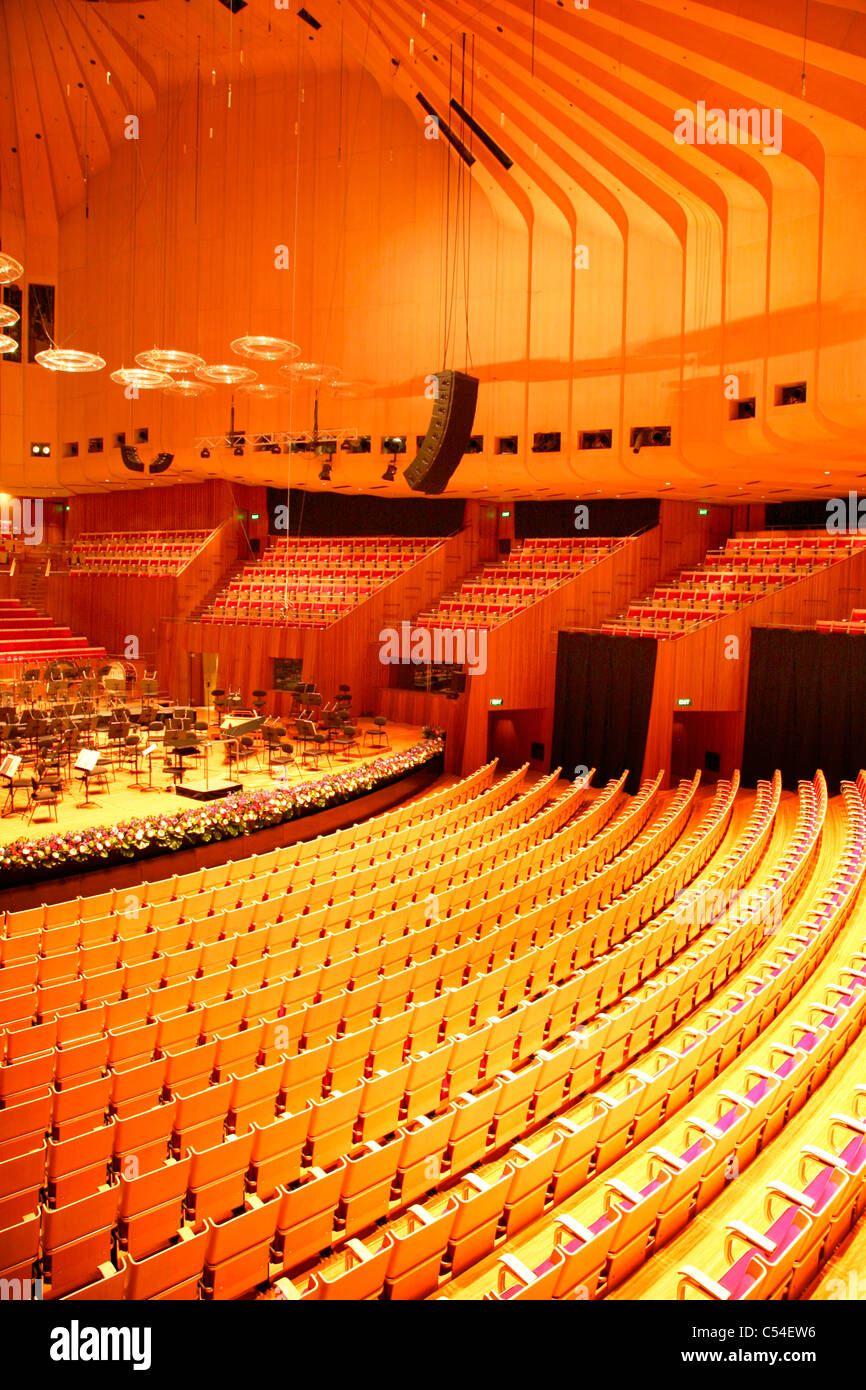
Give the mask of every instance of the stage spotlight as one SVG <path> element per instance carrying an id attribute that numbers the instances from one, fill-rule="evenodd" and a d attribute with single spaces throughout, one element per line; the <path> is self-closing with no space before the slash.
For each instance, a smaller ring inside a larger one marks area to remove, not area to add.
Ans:
<path id="1" fill-rule="evenodd" d="M 388 482 L 393 481 L 396 477 L 396 463 L 392 462 L 386 466 L 385 471 L 382 476 L 383 480 Z"/>
<path id="2" fill-rule="evenodd" d="M 322 465 L 319 475 L 319 480 L 323 482 L 327 482 L 331 481 L 331 470 L 332 466 L 330 462 L 324 462 Z"/>
<path id="3" fill-rule="evenodd" d="M 273 443 L 271 446 L 271 452 L 274 454 L 281 454 L 281 446 L 277 443 Z"/>
<path id="4" fill-rule="evenodd" d="M 642 447 L 671 447 L 671 426 L 663 427 L 648 427 L 636 428 L 631 431 L 630 441 L 633 451 L 636 455 Z"/>
<path id="5" fill-rule="evenodd" d="M 238 457 L 243 456 L 244 452 L 243 446 L 238 444 L 234 447 L 233 452 L 234 456 Z"/>
<path id="6" fill-rule="evenodd" d="M 210 452 L 207 447 L 203 447 L 199 456 L 203 459 L 210 459 Z"/>

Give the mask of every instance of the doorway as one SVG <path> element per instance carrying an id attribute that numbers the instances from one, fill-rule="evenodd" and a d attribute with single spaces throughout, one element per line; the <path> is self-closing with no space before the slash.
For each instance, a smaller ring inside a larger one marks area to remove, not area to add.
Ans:
<path id="1" fill-rule="evenodd" d="M 487 759 L 498 758 L 500 767 L 518 767 L 528 762 L 534 770 L 542 771 L 546 769 L 549 752 L 544 733 L 544 711 L 539 709 L 526 710 L 498 710 L 489 712 L 488 722 Z"/>
<path id="2" fill-rule="evenodd" d="M 739 752 L 737 745 L 739 714 L 729 711 L 688 711 L 679 709 L 674 716 L 670 760 L 671 779 L 674 784 L 682 778 L 691 778 L 697 768 L 701 771 L 703 783 L 712 785 L 721 778 L 730 778 L 738 764 Z"/>

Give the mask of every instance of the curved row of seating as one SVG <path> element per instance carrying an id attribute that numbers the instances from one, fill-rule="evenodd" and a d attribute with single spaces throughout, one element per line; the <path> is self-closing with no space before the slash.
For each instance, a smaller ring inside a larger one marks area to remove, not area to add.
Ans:
<path id="1" fill-rule="evenodd" d="M 424 842 L 380 825 L 360 844 L 319 844 L 314 858 L 306 846 L 221 869 L 221 883 L 146 887 L 127 920 L 121 899 L 75 902 L 75 922 L 7 916 L 0 947 L 13 963 L 38 931 L 40 971 L 63 954 L 62 930 L 78 936 L 76 971 L 83 996 L 72 1006 L 38 984 L 0 993 L 6 1018 L 0 1076 L 0 1272 L 40 1270 L 50 1297 L 240 1297 L 275 1280 L 284 1297 L 426 1297 L 546 1209 L 553 1163 L 560 1202 L 581 1170 L 601 1171 L 635 1132 L 638 1093 L 649 1104 L 643 1118 L 665 1112 L 674 1065 L 682 1100 L 722 1057 L 721 1022 L 666 1061 L 656 1044 L 767 940 L 767 902 L 788 909 L 814 853 L 827 805 L 823 778 L 801 787 L 796 834 L 745 910 L 719 915 L 713 903 L 735 901 L 765 852 L 780 796 L 779 783 L 761 785 L 746 829 L 719 859 L 737 793 L 736 777 L 697 812 L 697 777 L 660 803 L 658 779 L 624 802 L 621 779 L 587 800 L 585 783 L 559 791 L 554 777 L 526 787 L 522 768 L 498 797 L 490 768 L 470 799 L 451 808 L 470 834 L 444 833 L 442 809 L 419 815 Z M 619 1081 L 581 1125 L 569 1120 L 568 1109 L 650 1047 L 656 1048 L 643 1079 Z M 357 881 L 372 865 L 390 870 L 386 904 Z M 549 1121 L 566 1130 L 539 1148 L 523 1136 Z M 504 1263 L 502 1295 L 535 1296 Z M 301 1290 L 302 1272 L 330 1246 L 339 1252 Z M 491 1160 L 503 1169 L 493 1184 L 467 1170 Z M 33 1015 L 9 1013 L 10 1000 L 26 997 Z M 479 1228 L 476 1217 L 501 1198 L 498 1215 Z M 97 922 L 110 939 L 80 944 Z M 379 1249 L 365 1233 L 384 1220 Z M 257 907 L 273 914 L 270 923 L 252 922 Z"/>
<path id="2" fill-rule="evenodd" d="M 827 1113 L 827 1148 L 808 1146 L 800 1151 L 796 1187 L 784 1180 L 774 1180 L 766 1186 L 764 1205 L 768 1228 L 761 1232 L 743 1222 L 729 1222 L 724 1254 L 729 1266 L 718 1282 L 690 1265 L 681 1270 L 681 1298 L 693 1293 L 719 1301 L 801 1297 L 828 1256 L 855 1225 L 866 1203 L 866 1085 L 860 1083 L 852 1093 L 852 1113 Z M 845 1004 L 827 1014 L 811 1050 L 816 1069 L 831 1062 L 827 1055 L 833 1042 L 848 1047 L 844 1031 L 834 1040 L 831 1028 L 845 1028 L 853 1036 L 862 1032 L 866 1010 L 866 981 L 861 977 L 845 991 Z M 746 1246 L 744 1253 L 734 1259 L 735 1242 Z"/>
<path id="3" fill-rule="evenodd" d="M 44 1020 L 24 1029 L 6 1031 L 4 1045 L 4 1065 L 0 1072 L 0 1084 L 3 1088 L 4 1112 L 7 1122 L 27 1123 L 32 1118 L 28 1109 L 30 1102 L 37 1100 L 41 1084 L 47 1077 L 48 1053 L 41 1050 L 52 1041 L 48 1036 L 53 1027 L 56 1033 L 62 1031 L 59 1048 L 54 1048 L 54 1059 L 51 1067 L 54 1095 L 61 1098 L 52 1117 L 53 1131 L 56 1136 L 58 1125 L 64 1125 L 64 1138 L 47 1141 L 62 1146 L 69 1142 L 65 1137 L 71 1126 L 71 1138 L 75 1140 L 83 1125 L 86 1132 L 105 1118 L 107 1104 L 112 1107 L 114 1117 L 111 1122 L 130 1116 L 122 1116 L 123 1108 L 135 1102 L 140 1093 L 138 1086 L 139 1077 L 122 1079 L 122 1061 L 128 1061 L 136 1046 L 131 1034 L 137 1030 L 121 1030 L 119 1042 L 110 1062 L 104 1046 L 110 1041 L 113 1048 L 114 1039 L 110 1028 L 105 1037 L 91 1036 L 84 1042 L 77 1042 L 79 1030 L 87 1035 L 86 1009 L 72 1014 L 64 1014 L 62 1019 Z M 10 1183 L 21 1191 L 22 1164 L 14 1163 L 15 1175 L 4 1167 L 0 1190 L 8 1194 Z M 182 1012 L 174 1018 L 174 1041 L 189 1036 L 185 1022 L 185 1016 Z M 244 1002 L 244 994 L 232 994 L 223 981 L 221 992 L 228 1002 Z M 419 825 L 429 828 L 434 822 L 434 817 L 418 816 L 417 811 L 413 817 Z M 164 990 L 156 1007 L 169 1008 L 170 993 Z M 82 1116 L 81 1105 L 100 1104 L 104 1107 Z M 48 1189 L 54 1198 L 59 1194 L 52 1189 L 51 1164 L 49 1160 Z M 98 1011 L 91 1014 L 91 1025 L 101 1023 Z M 482 784 L 479 778 L 470 779 L 477 793 Z M 169 1086 L 179 1084 L 176 1066 Z M 264 1007 L 267 1001 L 263 989 L 257 1002 Z M 170 1108 L 164 1108 L 159 1120 L 163 1121 L 170 1115 Z M 21 942 L 20 935 L 7 936 L 5 941 Z M 196 1063 L 206 1056 L 206 1050 L 196 1049 L 201 1054 L 194 1059 Z M 573 792 L 572 796 L 583 797 L 583 787 Z M 20 1134 L 8 1137 L 13 1144 L 21 1138 Z M 85 911 L 83 925 L 93 921 Z M 219 1129 L 223 1130 L 225 1114 L 220 1116 Z M 239 980 L 234 979 L 232 983 L 234 990 L 239 990 Z M 18 1061 L 20 1052 L 29 1059 L 25 1062 Z M 115 971 L 121 981 L 126 978 L 123 972 Z M 49 1260 L 46 1267 L 53 1273 L 55 1268 Z M 168 1043 L 167 1031 L 159 1043 Z M 106 1081 L 111 1085 L 110 1098 L 105 1086 Z M 52 1247 L 49 1235 L 48 1251 L 42 1249 L 46 1256 Z M 259 965 L 260 981 L 265 967 Z M 519 777 L 506 780 L 510 783 L 520 781 Z M 183 1068 L 189 1073 L 189 1058 Z M 19 1102 L 10 1107 L 10 1097 Z M 151 940 L 156 941 L 158 935 L 151 933 Z M 258 943 L 260 953 L 264 956 L 262 945 Z M 58 929 L 42 927 L 42 931 Z M 94 1089 L 93 1082 L 102 1083 Z M 17 925 L 13 915 L 12 926 Z M 429 799 L 442 801 L 442 797 Z M 271 1114 L 275 1110 L 271 1101 Z M 127 992 L 122 988 L 118 994 Z M 536 792 L 535 801 L 540 801 Z M 11 922 L 7 919 L 7 930 Z M 168 1071 L 164 1064 L 163 1073 Z"/>
<path id="4" fill-rule="evenodd" d="M 84 1065 L 95 1061 L 98 1069 L 105 1066 L 105 1061 L 102 1057 L 100 1040 L 94 1040 L 95 1047 L 91 1046 L 86 1058 L 84 1054 L 87 1049 L 77 1050 L 73 1047 L 66 1049 L 67 1054 L 64 1060 L 64 1073 L 60 1082 L 59 1090 L 61 1093 L 65 1085 L 77 1093 L 75 1099 L 84 1102 L 85 1098 L 83 1093 L 89 1086 L 92 1081 L 104 1081 L 105 1077 L 97 1076 L 83 1080 L 85 1074 Z M 111 1104 L 114 1111 L 115 1119 L 119 1116 L 122 1107 L 130 1103 L 134 1104 L 141 1098 L 137 1088 L 138 1082 L 142 1079 L 140 1068 L 130 1068 L 130 1072 L 139 1072 L 138 1076 L 131 1079 L 118 1081 L 118 1076 L 124 1077 L 122 1062 L 129 1059 L 123 1057 L 118 1053 L 109 1065 L 113 1065 L 113 1087 Z M 192 1061 L 196 1068 L 204 1059 L 207 1049 L 195 1048 L 192 1051 L 202 1054 L 193 1059 L 188 1057 L 184 1063 L 174 1062 L 171 1080 L 169 1086 L 180 1086 L 184 1083 L 180 1078 L 180 1069 L 186 1073 L 185 1080 L 190 1081 L 189 1068 Z M 188 1028 L 189 1024 L 185 1022 L 186 1014 L 175 1015 L 173 1022 L 174 1032 L 169 1038 L 168 1026 L 160 1040 L 161 1044 L 180 1041 L 184 1028 Z M 79 1114 L 64 1117 L 74 1124 L 79 1123 L 93 1122 L 95 1114 L 82 1118 Z M 11 1080 L 11 1074 L 17 1070 L 15 1064 L 11 1063 L 4 1069 L 7 1076 L 7 1085 Z M 168 1071 L 168 1064 L 173 1062 L 168 1054 L 164 1060 L 166 1065 L 163 1069 L 163 1085 L 165 1085 Z M 219 1128 L 223 1129 L 225 1114 L 220 1114 L 218 1121 Z M 262 1077 L 254 1078 L 256 1086 L 261 1087 Z M 169 1001 L 168 997 L 163 990 L 162 1000 L 166 1005 Z M 126 1040 L 128 1046 L 130 1042 L 129 1034 L 134 1030 L 128 1029 Z M 18 1100 L 23 1104 L 27 1103 L 22 1099 L 22 1094 L 18 1092 Z M 234 1003 L 234 999 L 227 995 L 226 1002 Z M 164 1123 L 167 1117 L 166 1115 L 160 1115 L 160 1121 Z M 272 1098 L 270 1107 L 272 1115 L 274 1110 Z M 56 1142 L 62 1144 L 68 1141 L 60 1140 Z M 211 1091 L 216 1092 L 219 1088 L 213 1087 Z M 149 1080 L 153 1079 L 153 1068 Z M 79 1084 L 71 1085 L 73 1080 Z M 196 1071 L 195 1075 L 200 1076 L 200 1072 Z M 166 1053 L 170 1052 L 170 1048 L 166 1048 Z M 53 1191 L 52 1195 L 56 1197 L 57 1193 Z M 74 1075 L 70 1076 L 70 1068 Z M 54 1266 L 49 1265 L 53 1272 Z M 273 1081 L 273 1075 L 268 1080 Z M 58 1291 L 62 1285 L 57 1285 Z M 55 1081 L 59 1080 L 55 1075 Z M 88 1099 L 91 1093 L 88 1091 Z M 147 1109 L 153 1109 L 149 1105 Z M 135 1090 L 135 1094 L 130 1093 Z"/>
<path id="5" fill-rule="evenodd" d="M 304 864 L 321 864 L 323 871 L 341 854 L 354 854 L 368 844 L 384 857 L 390 852 L 393 836 L 414 831 L 415 842 L 420 844 L 423 837 L 437 837 L 445 826 L 466 827 L 487 813 L 492 804 L 497 809 L 522 785 L 525 767 L 509 774 L 492 787 L 497 764 L 495 760 L 450 787 L 429 794 L 405 806 L 340 831 L 257 855 L 149 883 L 145 880 L 134 896 L 141 907 L 182 899 L 212 889 L 254 881 L 266 892 L 273 872 L 296 871 Z M 59 903 L 4 913 L 1 940 L 76 921 L 87 922 L 125 909 L 125 894 L 112 888 L 106 892 Z M 399 841 L 408 846 L 410 838 Z"/>
<path id="6" fill-rule="evenodd" d="M 827 1038 L 838 1047 L 846 1032 L 842 1019 L 850 1016 L 848 991 L 836 991 L 830 1007 L 818 1007 L 819 1025 L 794 1024 L 794 1046 L 772 1045 L 770 1069 L 752 1067 L 740 1094 L 729 1087 L 718 1093 L 713 1120 L 687 1120 L 681 1152 L 655 1147 L 649 1151 L 649 1182 L 641 1189 L 614 1179 L 606 1184 L 603 1214 L 595 1221 L 576 1221 L 566 1213 L 557 1213 L 552 1254 L 542 1265 L 531 1271 L 510 1259 L 501 1265 L 498 1286 L 489 1297 L 600 1297 L 628 1277 L 631 1272 L 712 1201 L 735 1173 L 740 1173 L 820 1083 L 826 1072 Z M 747 994 L 733 996 L 741 1015 L 747 1008 L 753 1016 L 728 1058 L 731 1063 L 753 1037 L 759 1036 L 817 967 L 847 919 L 866 867 L 866 820 L 861 799 L 850 786 L 845 789 L 848 835 L 826 899 L 818 901 L 796 933 L 775 947 L 775 960 L 763 966 Z M 694 1271 L 686 1271 L 687 1279 L 694 1283 Z M 698 1090 L 705 1083 L 698 1070 Z"/>
<path id="7" fill-rule="evenodd" d="M 524 1144 L 514 1144 L 494 1164 L 496 1171 L 476 1170 L 459 1189 L 447 1188 L 443 1197 L 423 1203 L 429 1217 L 437 1219 L 445 1214 L 443 1200 L 456 1202 L 460 1214 L 446 1248 L 439 1249 L 443 1264 L 452 1277 L 492 1248 L 498 1227 L 504 1221 L 503 1234 L 518 1228 L 535 1213 L 535 1198 L 544 1194 L 550 1176 L 559 1201 L 580 1183 L 581 1164 L 588 1166 L 600 1128 L 594 1116 L 590 1125 L 572 1124 L 555 1179 L 549 1173 L 542 1182 L 542 1163 Z M 557 1109 L 567 1096 L 572 1102 L 609 1071 L 616 1070 L 640 1045 L 634 1018 L 627 1017 L 618 1038 L 601 1038 L 601 1032 L 579 1027 L 560 1035 L 580 1014 L 580 993 L 568 971 L 568 956 L 562 968 L 551 973 L 564 982 L 532 1003 L 549 1014 L 545 1050 L 527 1064 L 523 1079 L 515 1065 L 515 1081 L 521 1079 L 531 1104 L 526 1128 Z M 761 822 L 772 823 L 773 806 L 768 820 L 766 807 L 753 821 L 731 855 L 741 862 L 764 827 Z M 318 1269 L 304 1296 L 321 1296 L 335 1270 L 327 1265 Z M 442 1170 L 451 1182 L 460 1175 L 459 1150 L 445 1157 Z M 496 1152 L 498 1134 L 468 1155 L 476 1160 Z M 494 1109 L 495 1089 L 476 1099 L 474 1105 Z M 426 1268 L 427 1294 L 436 1286 L 439 1266 Z M 664 1032 L 664 1014 L 647 1014 L 647 1030 L 654 1017 Z M 417 1220 L 423 1215 L 416 1206 L 411 1215 Z M 347 1258 L 353 1268 L 357 1262 L 350 1251 Z M 527 1078 L 534 1086 L 534 1096 L 525 1084 Z M 478 1131 L 484 1135 L 483 1112 Z M 535 1194 L 532 1203 L 526 1200 L 528 1192 Z M 316 1283 L 320 1273 L 324 1284 Z M 556 1136 L 557 1146 L 564 1136 Z"/>

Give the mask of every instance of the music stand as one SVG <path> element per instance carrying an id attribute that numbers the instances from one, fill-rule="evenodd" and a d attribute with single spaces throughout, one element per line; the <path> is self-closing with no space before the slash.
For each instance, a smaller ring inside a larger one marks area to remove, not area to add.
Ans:
<path id="1" fill-rule="evenodd" d="M 22 763 L 22 758 L 14 754 L 7 754 L 0 763 L 0 777 L 7 779 L 7 796 L 2 813 L 3 817 L 16 814 L 15 799 L 15 792 L 20 789 L 24 789 L 20 780 L 16 783 L 16 775 Z"/>
<path id="2" fill-rule="evenodd" d="M 73 768 L 82 774 L 79 780 L 84 783 L 85 803 L 77 803 L 78 808 L 84 809 L 97 805 L 89 800 L 89 780 L 96 768 L 100 755 L 98 750 L 92 749 L 80 749 Z"/>
<path id="3" fill-rule="evenodd" d="M 154 787 L 152 779 L 153 775 L 153 755 L 159 751 L 159 745 L 152 743 L 143 749 L 137 750 L 136 763 L 136 777 L 135 784 L 138 790 L 145 793 L 160 789 Z M 138 763 L 139 757 L 143 759 L 147 757 L 148 763 L 148 785 L 138 782 Z"/>

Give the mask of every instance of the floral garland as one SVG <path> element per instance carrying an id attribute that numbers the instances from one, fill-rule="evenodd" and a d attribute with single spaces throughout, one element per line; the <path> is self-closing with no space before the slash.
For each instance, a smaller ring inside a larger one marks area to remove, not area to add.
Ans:
<path id="1" fill-rule="evenodd" d="M 346 803 L 394 781 L 434 760 L 443 750 L 443 741 L 435 739 L 414 745 L 403 752 L 369 762 L 343 773 L 296 786 L 242 792 L 182 813 L 134 819 L 117 824 L 0 845 L 0 887 L 30 882 L 71 872 L 78 873 L 127 861 L 243 836 Z"/>

